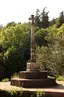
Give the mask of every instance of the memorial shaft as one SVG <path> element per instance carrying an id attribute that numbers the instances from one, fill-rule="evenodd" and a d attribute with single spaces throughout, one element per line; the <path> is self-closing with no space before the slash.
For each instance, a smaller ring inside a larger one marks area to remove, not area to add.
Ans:
<path id="1" fill-rule="evenodd" d="M 35 51 L 36 46 L 35 45 L 35 20 L 34 15 L 30 15 L 32 16 L 29 18 L 31 21 L 31 27 L 30 40 L 31 38 L 30 47 L 30 59 L 27 63 L 27 71 L 30 71 L 35 70 L 36 66 L 36 62 Z"/>
<path id="2" fill-rule="evenodd" d="M 34 62 L 36 60 L 35 57 L 35 34 L 34 27 L 35 29 L 34 22 L 34 15 L 31 15 L 31 21 L 32 19 L 31 26 L 31 42 L 30 47 L 31 45 L 30 49 L 31 53 L 30 51 L 30 58 L 31 62 Z"/>

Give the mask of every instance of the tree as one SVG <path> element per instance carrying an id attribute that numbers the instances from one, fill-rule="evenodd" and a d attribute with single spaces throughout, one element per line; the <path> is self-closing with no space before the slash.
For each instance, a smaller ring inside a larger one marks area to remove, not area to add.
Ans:
<path id="1" fill-rule="evenodd" d="M 54 18 L 53 18 L 50 22 L 49 26 L 53 26 L 56 22 Z"/>
<path id="2" fill-rule="evenodd" d="M 37 45 L 41 46 L 45 45 L 43 46 L 47 46 L 48 42 L 45 38 L 46 37 L 48 33 L 46 29 L 41 28 L 41 29 L 38 30 L 35 35 L 35 40 Z"/>
<path id="3" fill-rule="evenodd" d="M 55 26 L 50 27 L 46 29 L 47 31 L 47 35 L 45 36 L 45 40 L 47 40 L 48 44 L 47 42 L 47 47 L 46 45 L 44 46 L 40 46 L 38 45 L 36 49 L 36 60 L 37 64 L 39 64 L 41 70 L 47 70 L 51 72 L 52 74 L 53 75 L 57 77 L 59 75 L 60 75 L 64 74 L 64 23 L 60 28 L 56 28 Z M 43 35 L 41 31 L 43 30 L 40 30 L 39 34 L 38 32 L 39 36 L 38 34 L 39 37 L 38 38 L 42 36 Z M 43 42 L 43 40 L 40 41 Z"/>
<path id="4" fill-rule="evenodd" d="M 48 13 L 50 13 L 45 11 L 46 7 L 45 7 L 41 13 L 40 13 L 39 9 L 36 10 L 36 14 L 35 19 L 36 25 L 40 28 L 45 28 L 49 27 L 49 20 Z"/>
<path id="5" fill-rule="evenodd" d="M 29 33 L 30 29 L 28 24 L 22 24 L 24 25 L 18 24 L 14 25 L 16 26 L 10 26 L 3 29 L 0 34 L 0 44 L 2 47 L 2 51 L 1 51 L 3 63 L 2 62 L 4 69 L 5 67 L 5 75 L 8 76 L 12 75 L 13 73 L 18 72 L 21 70 L 25 70 L 26 61 L 28 60 L 29 56 L 30 41 L 30 37 Z"/>
<path id="6" fill-rule="evenodd" d="M 45 7 L 42 12 L 40 16 L 41 24 L 41 28 L 45 28 L 49 27 L 49 20 L 48 13 L 50 13 L 45 11 L 46 7 Z"/>
<path id="7" fill-rule="evenodd" d="M 63 22 L 64 24 L 64 12 L 63 10 L 60 14 L 60 15 L 59 19 L 61 26 Z"/>
<path id="8" fill-rule="evenodd" d="M 6 27 L 15 26 L 17 24 L 15 22 L 11 22 L 7 24 Z"/>
<path id="9" fill-rule="evenodd" d="M 41 24 L 40 19 L 40 13 L 39 15 L 40 12 L 38 8 L 36 11 L 35 21 L 36 27 L 37 25 L 40 29 L 40 22 Z"/>
<path id="10" fill-rule="evenodd" d="M 56 20 L 56 26 L 57 28 L 61 27 L 64 22 L 64 12 L 63 10 L 60 14 L 59 18 L 56 18 L 55 22 Z"/>

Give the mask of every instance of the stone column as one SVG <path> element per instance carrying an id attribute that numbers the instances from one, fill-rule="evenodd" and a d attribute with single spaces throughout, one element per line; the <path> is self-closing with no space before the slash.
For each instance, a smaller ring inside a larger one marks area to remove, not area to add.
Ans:
<path id="1" fill-rule="evenodd" d="M 36 68 L 36 63 L 35 50 L 36 47 L 35 42 L 35 29 L 34 31 L 35 25 L 35 20 L 34 15 L 31 15 L 31 18 L 28 19 L 31 20 L 31 32 L 30 36 L 31 34 L 30 38 L 31 37 L 30 50 L 30 59 L 27 63 L 27 69 L 28 71 L 32 71 L 36 69 L 37 67 Z"/>
<path id="2" fill-rule="evenodd" d="M 31 38 L 30 51 L 31 51 L 30 54 L 30 60 L 31 62 L 35 62 L 36 61 L 35 54 L 35 46 L 36 48 L 35 43 L 35 33 L 34 26 L 35 28 L 34 23 L 35 25 L 34 21 L 35 23 L 34 15 L 31 15 L 31 21 L 32 19 L 31 26 Z"/>

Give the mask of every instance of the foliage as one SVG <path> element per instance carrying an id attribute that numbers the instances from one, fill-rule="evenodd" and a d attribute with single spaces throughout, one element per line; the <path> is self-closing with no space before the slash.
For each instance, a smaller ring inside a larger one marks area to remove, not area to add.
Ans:
<path id="1" fill-rule="evenodd" d="M 37 96 L 36 92 L 30 91 L 23 91 L 22 89 L 20 90 L 7 90 L 9 91 L 5 90 L 0 90 L 0 96 L 2 97 L 6 96 L 7 97 L 53 97 L 53 95 L 48 93 L 46 94 L 45 92 L 41 91 L 38 92 L 39 95 Z"/>
<path id="2" fill-rule="evenodd" d="M 40 46 L 45 45 L 43 46 L 47 45 L 47 42 L 45 38 L 46 37 L 48 33 L 46 29 L 45 29 L 42 28 L 38 30 L 35 34 L 35 38 L 36 44 Z"/>
<path id="3" fill-rule="evenodd" d="M 40 69 L 44 70 L 44 69 L 53 72 L 51 73 L 55 76 L 64 74 L 64 12 L 61 12 L 59 17 L 55 19 L 49 20 L 49 18 L 48 13 L 50 12 L 46 12 L 46 6 L 41 13 L 38 8 L 36 11 L 35 22 L 37 27 L 35 27 L 35 33 L 36 49 L 36 56 L 37 64 L 41 65 L 40 66 Z M 9 23 L 4 27 L 1 26 L 0 29 L 0 80 L 5 77 L 10 79 L 11 75 L 12 75 L 16 72 L 18 72 L 22 70 L 25 70 L 26 68 L 26 63 L 30 56 L 30 27 L 28 23 L 20 24 L 22 23 L 9 22 L 11 23 Z"/>
<path id="4" fill-rule="evenodd" d="M 49 20 L 48 13 L 50 13 L 45 11 L 46 7 L 45 7 L 41 13 L 40 13 L 39 9 L 36 10 L 36 14 L 35 18 L 36 26 L 38 26 L 40 28 L 45 28 L 49 27 Z"/>
<path id="5" fill-rule="evenodd" d="M 56 22 L 54 18 L 51 20 L 50 21 L 49 26 L 53 26 Z"/>
<path id="6" fill-rule="evenodd" d="M 60 76 L 60 74 L 57 78 L 58 81 L 64 81 L 64 75 Z"/>
<path id="7" fill-rule="evenodd" d="M 4 78 L 3 80 L 2 78 L 2 82 L 8 82 L 10 80 L 8 78 Z"/>
<path id="8" fill-rule="evenodd" d="M 6 27 L 15 26 L 17 24 L 15 22 L 11 22 L 7 24 Z"/>
<path id="9" fill-rule="evenodd" d="M 3 28 L 3 29 L 0 33 L 0 44 L 2 47 L 1 55 L 2 57 L 1 58 L 3 62 L 2 64 L 5 69 L 5 72 L 6 76 L 11 75 L 13 74 L 11 73 L 17 72 L 23 69 L 25 69 L 25 65 L 27 60 L 28 60 L 29 57 L 28 54 L 29 56 L 29 51 L 30 41 L 29 43 L 30 39 L 30 34 L 29 33 L 30 29 L 28 24 L 22 24 L 24 25 L 18 24 L 14 25 L 16 26 L 9 26 L 5 28 Z M 28 57 L 26 57 L 27 55 Z"/>
<path id="10" fill-rule="evenodd" d="M 40 47 L 38 46 L 36 50 L 36 56 L 37 60 L 36 58 L 37 65 L 38 63 L 40 65 L 40 69 L 45 70 L 47 70 L 51 72 L 52 74 L 52 75 L 56 76 L 60 75 L 64 73 L 64 33 L 63 35 L 64 29 L 64 25 L 63 25 L 59 28 L 55 28 L 54 26 L 52 27 L 47 28 L 48 33 L 47 36 L 45 36 L 46 41 L 47 40 L 48 44 L 49 45 Z"/>
<path id="11" fill-rule="evenodd" d="M 19 73 L 15 73 L 10 77 L 13 78 L 18 78 L 19 77 Z"/>
<path id="12" fill-rule="evenodd" d="M 40 27 L 41 22 L 40 21 L 40 12 L 38 8 L 36 11 L 35 22 L 36 26 Z"/>
<path id="13" fill-rule="evenodd" d="M 45 92 L 41 90 L 37 90 L 36 93 L 37 97 L 43 97 L 41 96 L 45 97 Z"/>
<path id="14" fill-rule="evenodd" d="M 61 25 L 64 23 L 64 12 L 63 10 L 60 14 L 59 20 Z"/>
<path id="15" fill-rule="evenodd" d="M 63 11 L 61 12 L 60 13 L 60 14 L 58 18 L 54 19 L 54 18 L 50 21 L 50 25 L 48 26 L 53 26 L 55 24 L 57 28 L 61 27 L 64 22 L 64 11 Z"/>

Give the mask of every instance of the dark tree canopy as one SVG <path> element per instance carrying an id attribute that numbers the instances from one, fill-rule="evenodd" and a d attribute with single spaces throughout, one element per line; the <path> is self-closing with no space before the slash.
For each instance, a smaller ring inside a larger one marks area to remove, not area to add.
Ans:
<path id="1" fill-rule="evenodd" d="M 45 11 L 46 7 L 45 7 L 41 13 L 40 12 L 38 8 L 36 11 L 36 17 L 35 15 L 36 21 L 35 19 L 36 23 L 36 27 L 37 26 L 40 28 L 45 28 L 49 27 L 49 18 L 48 13 L 50 13 Z"/>

